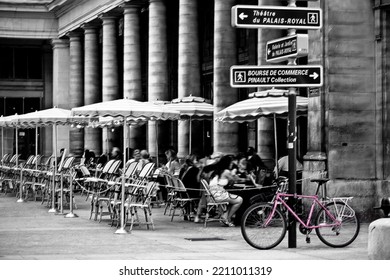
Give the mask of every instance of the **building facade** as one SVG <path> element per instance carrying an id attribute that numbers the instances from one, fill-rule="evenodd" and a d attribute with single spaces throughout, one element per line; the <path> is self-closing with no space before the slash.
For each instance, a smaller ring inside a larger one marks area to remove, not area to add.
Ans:
<path id="1" fill-rule="evenodd" d="M 249 89 L 234 89 L 230 87 L 229 67 L 236 64 L 265 65 L 265 42 L 286 35 L 285 31 L 265 29 L 236 29 L 231 27 L 231 7 L 237 4 L 286 6 L 288 1 L 272 0 L 29 0 L 0 1 L 0 114 L 5 115 L 29 112 L 54 106 L 68 108 L 121 98 L 129 98 L 142 101 L 164 101 L 191 95 L 211 100 L 216 112 L 248 96 Z M 298 6 L 319 7 L 323 9 L 323 29 L 309 32 L 309 56 L 298 60 L 298 64 L 321 64 L 324 68 L 324 87 L 317 89 L 301 89 L 299 94 L 310 97 L 308 116 L 298 120 L 298 156 L 304 163 L 303 178 L 309 178 L 326 172 L 330 179 L 329 190 L 330 194 L 354 196 L 354 205 L 367 221 L 377 215 L 373 209 L 381 197 L 390 195 L 388 180 L 390 173 L 390 135 L 387 73 L 388 63 L 388 32 L 387 18 L 390 0 L 320 0 L 316 1 L 297 1 Z M 233 153 L 246 150 L 247 146 L 254 146 L 271 169 L 274 161 L 274 134 L 272 121 L 262 117 L 257 123 L 237 124 L 224 124 L 211 121 L 193 121 L 192 151 L 202 155 L 214 152 Z M 151 122 L 146 126 L 131 127 L 129 147 L 146 148 L 156 157 L 156 138 L 160 152 L 172 145 L 182 157 L 188 154 L 189 121 Z M 121 129 L 108 130 L 92 128 L 60 127 L 59 132 L 59 147 L 67 148 L 73 154 L 80 155 L 86 147 L 99 154 L 112 147 L 121 145 Z M 32 130 L 21 130 L 21 154 L 30 154 L 34 151 Z M 41 128 L 39 153 L 48 154 L 52 153 L 51 130 Z M 278 147 L 281 155 L 286 154 L 287 120 L 278 120 Z M 14 152 L 14 132 L 8 128 L 5 133 L 6 152 Z M 304 179 L 304 189 L 312 191 L 312 185 Z"/>

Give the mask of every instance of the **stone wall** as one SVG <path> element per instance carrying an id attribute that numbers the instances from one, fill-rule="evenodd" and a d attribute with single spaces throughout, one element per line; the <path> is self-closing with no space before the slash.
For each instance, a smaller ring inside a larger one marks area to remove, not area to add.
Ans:
<path id="1" fill-rule="evenodd" d="M 381 92 L 377 89 L 376 58 L 375 15 L 372 1 L 360 0 L 348 0 L 343 1 L 331 0 L 312 4 L 322 7 L 324 15 L 324 25 L 323 30 L 312 34 L 317 40 L 311 39 L 310 46 L 312 58 L 309 57 L 309 61 L 323 64 L 325 69 L 324 86 L 321 90 L 320 96 L 314 96 L 311 101 L 313 112 L 309 109 L 309 151 L 307 158 L 324 154 L 327 163 L 308 161 L 305 164 L 304 178 L 320 174 L 322 169 L 327 169 L 327 175 L 331 180 L 328 184 L 328 192 L 330 196 L 354 196 L 352 203 L 353 207 L 358 211 L 362 220 L 368 221 L 380 216 L 379 212 L 374 212 L 373 207 L 378 205 L 381 196 L 388 195 L 388 184 L 382 179 L 383 170 L 382 163 L 382 134 L 384 127 L 378 116 L 382 114 Z M 304 192 L 315 192 L 315 186 L 307 181 L 304 185 Z M 312 135 L 315 130 L 319 135 Z"/>
<path id="2" fill-rule="evenodd" d="M 376 131 L 382 129 L 381 124 L 376 124 L 375 60 L 375 49 L 374 15 L 370 1 L 362 0 L 353 0 L 339 1 L 331 0 L 325 4 L 326 21 L 324 26 L 325 46 L 325 63 L 328 82 L 325 87 L 326 101 L 326 117 L 328 132 L 327 137 L 329 174 L 330 178 L 357 179 L 376 179 Z"/>

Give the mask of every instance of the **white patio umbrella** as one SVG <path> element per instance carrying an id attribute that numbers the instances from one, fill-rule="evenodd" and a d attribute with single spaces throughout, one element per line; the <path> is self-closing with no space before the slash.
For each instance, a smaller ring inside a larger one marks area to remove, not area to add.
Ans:
<path id="1" fill-rule="evenodd" d="M 10 122 L 14 116 L 15 115 L 10 115 L 12 116 L 5 116 L 7 117 L 1 116 L 0 119 L 0 125 L 2 134 L 1 139 L 1 158 L 3 158 L 4 154 L 4 127 L 8 127 L 12 124 Z"/>
<path id="2" fill-rule="evenodd" d="M 179 112 L 164 109 L 160 106 L 146 102 L 142 102 L 128 99 L 118 99 L 120 100 L 115 100 L 97 103 L 75 108 L 72 109 L 72 116 L 103 117 L 109 116 L 114 117 L 122 117 L 124 127 L 123 132 L 123 162 L 125 165 L 126 159 L 127 126 L 127 122 L 130 119 L 136 120 L 140 118 L 143 118 L 147 120 L 158 120 L 179 119 Z M 127 233 L 124 222 L 125 182 L 124 172 L 122 173 L 121 202 L 121 228 L 114 233 L 120 234 Z"/>
<path id="3" fill-rule="evenodd" d="M 57 168 L 57 125 L 68 125 L 72 124 L 87 123 L 91 118 L 79 117 L 72 117 L 70 110 L 58 108 L 54 107 L 54 108 L 47 109 L 25 114 L 21 115 L 17 115 L 12 118 L 11 124 L 16 127 L 36 126 L 34 127 L 47 126 L 53 125 L 53 138 L 54 160 L 53 182 L 52 189 L 52 208 L 48 211 L 51 213 L 56 213 L 55 204 L 55 180 Z M 72 211 L 72 202 L 71 204 L 71 213 Z M 62 212 L 62 206 L 61 209 Z"/>
<path id="4" fill-rule="evenodd" d="M 232 123 L 236 122 L 240 123 L 254 121 L 261 117 L 273 117 L 274 125 L 275 155 L 275 163 L 277 167 L 276 170 L 278 170 L 278 153 L 277 144 L 276 121 L 276 117 L 287 117 L 288 111 L 288 91 L 276 89 L 274 89 L 249 94 L 250 98 L 233 104 L 217 113 L 215 116 L 216 121 Z M 297 96 L 297 115 L 299 116 L 307 113 L 308 103 L 308 98 L 299 96 Z"/>
<path id="5" fill-rule="evenodd" d="M 180 120 L 189 120 L 189 155 L 192 151 L 192 120 L 212 120 L 214 110 L 213 105 L 209 103 L 209 101 L 203 98 L 190 95 L 190 96 L 186 97 L 173 99 L 170 103 L 165 105 L 167 108 L 181 112 L 180 113 Z"/>
<path id="6" fill-rule="evenodd" d="M 4 154 L 4 141 L 3 137 L 4 131 L 3 127 L 11 127 L 15 128 L 15 147 L 16 153 L 15 151 L 16 157 L 16 161 L 15 168 L 17 169 L 19 166 L 19 156 L 18 149 L 19 151 L 18 138 L 18 126 L 15 126 L 12 122 L 14 118 L 19 116 L 16 114 L 10 116 L 4 117 L 3 116 L 1 122 L 0 120 L 0 125 L 2 128 L 2 154 Z M 16 202 L 24 202 L 22 195 L 22 184 L 20 184 L 19 193 L 19 198 Z M 22 171 L 21 169 L 20 176 L 20 183 L 22 180 Z"/>
<path id="7" fill-rule="evenodd" d="M 107 131 L 109 128 L 113 128 L 123 126 L 123 118 L 119 117 L 115 117 L 108 116 L 104 117 L 100 117 L 97 119 L 88 123 L 87 127 L 98 128 L 105 128 Z M 138 126 L 143 125 L 147 122 L 146 118 L 141 117 L 139 118 L 128 118 L 126 122 L 128 126 Z M 108 140 L 107 138 L 105 142 L 106 144 L 106 151 L 108 154 Z M 129 128 L 128 133 L 130 130 Z"/>

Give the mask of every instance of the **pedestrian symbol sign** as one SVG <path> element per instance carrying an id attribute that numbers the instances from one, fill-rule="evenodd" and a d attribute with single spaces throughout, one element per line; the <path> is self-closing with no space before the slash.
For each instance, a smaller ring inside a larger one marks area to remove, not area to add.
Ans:
<path id="1" fill-rule="evenodd" d="M 310 24 L 317 25 L 319 23 L 318 14 L 316 13 L 311 13 L 313 12 L 309 13 L 308 14 L 308 23 Z"/>
<path id="2" fill-rule="evenodd" d="M 244 71 L 236 71 L 234 75 L 234 79 L 235 83 L 246 83 L 246 72 Z"/>
<path id="3" fill-rule="evenodd" d="M 240 65 L 236 66 L 232 66 L 230 70 L 231 74 L 231 86 L 234 88 L 257 87 L 321 87 L 323 83 L 323 68 L 319 65 L 290 65 L 280 66 L 282 65 L 274 66 L 270 65 L 258 66 L 253 66 Z"/>

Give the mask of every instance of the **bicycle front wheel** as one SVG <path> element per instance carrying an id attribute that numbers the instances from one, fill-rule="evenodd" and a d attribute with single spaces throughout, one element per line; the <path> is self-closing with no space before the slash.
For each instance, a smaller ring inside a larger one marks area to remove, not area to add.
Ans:
<path id="1" fill-rule="evenodd" d="M 316 225 L 322 226 L 316 229 L 317 235 L 322 242 L 327 245 L 331 247 L 338 248 L 347 246 L 353 242 L 358 235 L 360 228 L 360 224 L 358 218 L 352 208 L 348 205 L 343 202 L 331 202 L 325 205 L 326 209 L 335 217 L 337 221 L 342 223 L 339 225 L 334 225 L 335 221 L 326 213 L 325 209 L 321 209 L 318 213 L 316 219 Z"/>
<path id="2" fill-rule="evenodd" d="M 286 220 L 283 214 L 277 209 L 275 211 L 272 217 L 271 216 L 273 206 L 268 204 L 260 203 L 253 205 L 246 210 L 241 221 L 241 230 L 243 237 L 248 244 L 257 249 L 271 249 L 278 245 L 283 239 L 286 233 Z"/>

